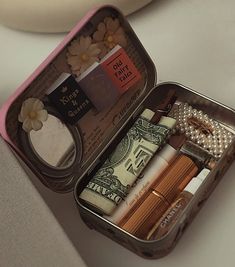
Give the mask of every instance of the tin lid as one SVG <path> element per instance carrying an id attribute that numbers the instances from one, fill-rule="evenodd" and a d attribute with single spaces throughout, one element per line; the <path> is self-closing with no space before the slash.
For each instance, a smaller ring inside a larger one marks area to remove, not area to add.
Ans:
<path id="1" fill-rule="evenodd" d="M 54 191 L 65 192 L 72 190 L 76 181 L 92 170 L 99 163 L 100 158 L 115 138 L 135 116 L 139 111 L 142 102 L 154 87 L 156 79 L 156 73 L 155 66 L 125 17 L 115 7 L 105 6 L 101 8 L 90 11 L 75 27 L 62 42 L 23 84 L 2 108 L 1 115 L 4 126 L 1 134 L 15 149 L 34 173 L 41 179 L 43 183 Z"/>

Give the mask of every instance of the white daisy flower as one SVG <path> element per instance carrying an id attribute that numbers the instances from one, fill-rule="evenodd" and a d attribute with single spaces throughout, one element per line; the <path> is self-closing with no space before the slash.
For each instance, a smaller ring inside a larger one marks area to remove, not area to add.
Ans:
<path id="1" fill-rule="evenodd" d="M 71 67 L 72 72 L 78 76 L 94 63 L 98 61 L 99 60 L 98 55 L 99 55 L 101 51 L 98 46 L 97 44 L 92 43 L 92 41 L 91 37 L 87 37 L 81 36 L 77 41 L 77 39 L 71 42 L 71 45 L 68 47 L 67 60 L 68 63 Z"/>
<path id="2" fill-rule="evenodd" d="M 18 117 L 19 122 L 23 123 L 22 127 L 25 132 L 29 132 L 32 130 L 38 131 L 42 128 L 43 124 L 42 122 L 47 120 L 48 116 L 48 112 L 44 109 L 44 105 L 43 102 L 36 98 L 28 98 L 23 102 L 20 113 Z"/>
<path id="3" fill-rule="evenodd" d="M 127 46 L 127 42 L 123 28 L 120 26 L 120 22 L 117 18 L 113 19 L 110 17 L 106 17 L 103 22 L 99 23 L 97 30 L 93 35 L 93 39 L 98 43 L 101 50 L 100 58 L 101 56 L 101 58 L 105 55 L 118 44 L 123 47 Z"/>

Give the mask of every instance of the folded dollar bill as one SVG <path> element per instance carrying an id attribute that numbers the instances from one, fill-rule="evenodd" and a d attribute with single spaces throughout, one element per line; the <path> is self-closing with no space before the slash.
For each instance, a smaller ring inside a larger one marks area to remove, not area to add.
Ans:
<path id="1" fill-rule="evenodd" d="M 128 132 L 92 179 L 90 181 L 80 195 L 80 198 L 84 200 L 100 212 L 107 215 L 111 215 L 120 202 L 127 196 L 131 187 L 141 172 L 164 141 L 175 124 L 175 120 L 169 117 L 162 117 L 157 125 L 150 122 L 155 113 L 149 109 L 145 109 L 135 122 Z"/>

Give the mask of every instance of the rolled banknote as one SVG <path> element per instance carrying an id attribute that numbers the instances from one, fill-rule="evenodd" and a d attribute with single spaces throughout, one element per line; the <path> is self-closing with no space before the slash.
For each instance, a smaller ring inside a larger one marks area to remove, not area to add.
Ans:
<path id="1" fill-rule="evenodd" d="M 174 127 L 176 121 L 173 118 L 162 116 L 157 125 L 150 122 L 155 113 L 149 109 L 145 109 L 138 118 L 118 145 L 95 175 L 89 182 L 80 195 L 80 198 L 87 202 L 89 205 L 93 206 L 95 210 L 107 215 L 111 215 L 120 202 L 125 199 L 128 194 L 131 187 L 137 178 L 154 154 L 165 140 L 168 135 L 170 130 Z"/>

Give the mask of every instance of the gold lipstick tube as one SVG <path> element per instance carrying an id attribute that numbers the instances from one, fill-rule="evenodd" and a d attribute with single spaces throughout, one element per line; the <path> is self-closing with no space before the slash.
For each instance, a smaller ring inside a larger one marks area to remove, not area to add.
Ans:
<path id="1" fill-rule="evenodd" d="M 196 192 L 197 192 L 201 185 L 207 177 L 211 170 L 204 168 L 199 174 L 190 181 L 184 189 L 177 197 L 161 218 L 156 223 L 149 233 L 148 232 L 147 240 L 154 240 L 159 239 L 166 235 L 177 221 L 192 198 Z"/>
<path id="2" fill-rule="evenodd" d="M 122 228 L 126 231 L 140 238 L 145 239 L 150 230 L 168 208 L 176 197 L 183 189 L 191 179 L 195 176 L 198 171 L 198 168 L 194 162 L 188 157 L 184 155 L 178 155 L 171 165 L 167 169 L 160 177 L 148 192 L 146 195 L 145 200 L 141 199 L 141 202 L 138 202 L 135 210 L 127 220 L 122 220 L 119 225 Z"/>

